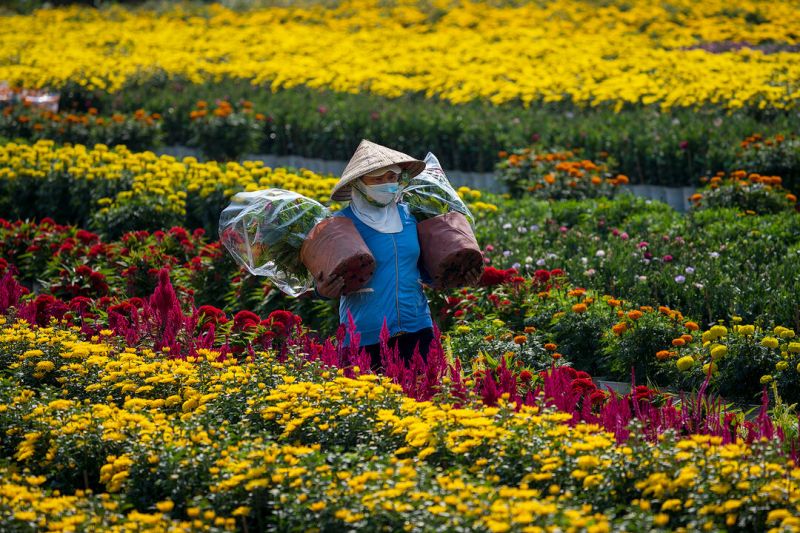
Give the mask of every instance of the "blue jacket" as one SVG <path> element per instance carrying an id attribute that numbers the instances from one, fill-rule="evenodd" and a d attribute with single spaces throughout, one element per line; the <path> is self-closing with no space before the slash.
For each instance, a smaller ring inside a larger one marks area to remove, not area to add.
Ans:
<path id="1" fill-rule="evenodd" d="M 385 319 L 391 337 L 402 332 L 411 333 L 432 326 L 430 310 L 422 288 L 423 279 L 429 281 L 426 274 L 420 272 L 419 261 L 420 250 L 415 219 L 405 204 L 398 204 L 403 230 L 394 234 L 387 234 L 376 231 L 359 220 L 350 207 L 337 212 L 335 216 L 346 216 L 352 220 L 376 260 L 376 268 L 370 281 L 359 291 L 341 297 L 339 310 L 340 324 L 348 324 L 347 312 L 352 315 L 362 346 L 378 343 L 381 330 Z M 349 335 L 344 342 L 349 346 Z"/>

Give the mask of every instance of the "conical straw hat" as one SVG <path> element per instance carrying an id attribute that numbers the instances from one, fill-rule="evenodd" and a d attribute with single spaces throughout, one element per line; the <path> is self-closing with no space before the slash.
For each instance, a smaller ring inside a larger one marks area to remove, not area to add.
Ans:
<path id="1" fill-rule="evenodd" d="M 425 162 L 415 159 L 408 155 L 391 149 L 367 140 L 362 140 L 343 172 L 341 178 L 333 188 L 331 194 L 331 200 L 345 201 L 350 199 L 351 193 L 351 183 L 358 178 L 381 168 L 395 164 L 400 166 L 404 171 L 408 172 L 409 177 L 414 177 L 425 169 Z"/>

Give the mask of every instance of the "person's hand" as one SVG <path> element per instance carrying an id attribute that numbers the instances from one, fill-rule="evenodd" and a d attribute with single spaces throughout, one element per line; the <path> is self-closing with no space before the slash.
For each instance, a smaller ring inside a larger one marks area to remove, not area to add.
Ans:
<path id="1" fill-rule="evenodd" d="M 329 276 L 327 279 L 323 279 L 323 274 L 321 271 L 317 278 L 317 291 L 322 295 L 328 298 L 335 299 L 341 297 L 345 284 L 344 279 L 338 275 Z"/>
<path id="2" fill-rule="evenodd" d="M 464 281 L 464 286 L 476 286 L 483 273 L 483 268 L 481 265 L 470 270 L 465 274 Z"/>

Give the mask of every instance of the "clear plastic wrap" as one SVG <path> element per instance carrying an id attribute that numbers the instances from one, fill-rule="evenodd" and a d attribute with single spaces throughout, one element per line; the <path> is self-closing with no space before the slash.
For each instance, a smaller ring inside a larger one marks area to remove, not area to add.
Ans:
<path id="1" fill-rule="evenodd" d="M 404 188 L 403 199 L 409 206 L 412 213 L 419 222 L 433 217 L 454 211 L 464 214 L 471 224 L 475 222 L 468 208 L 449 182 L 438 160 L 433 153 L 428 152 L 425 158 L 426 168 L 423 172 L 411 179 L 408 185 Z"/>
<path id="2" fill-rule="evenodd" d="M 250 192 L 240 192 L 232 197 L 230 205 L 223 210 L 220 216 L 219 231 L 221 241 L 237 262 L 254 275 L 265 276 L 279 289 L 290 296 L 297 296 L 308 290 L 313 284 L 313 278 L 300 259 L 300 250 L 309 232 L 320 222 L 330 216 L 329 210 L 318 202 L 294 192 L 280 189 L 268 189 Z"/>

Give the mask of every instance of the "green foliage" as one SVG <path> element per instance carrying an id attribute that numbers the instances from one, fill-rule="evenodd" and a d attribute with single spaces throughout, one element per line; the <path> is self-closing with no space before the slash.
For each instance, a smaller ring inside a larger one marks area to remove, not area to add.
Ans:
<path id="1" fill-rule="evenodd" d="M 426 150 L 437 154 L 444 168 L 486 172 L 493 171 L 500 151 L 526 148 L 534 139 L 545 146 L 581 147 L 583 158 L 603 161 L 610 153 L 617 162 L 616 171 L 629 177 L 631 182 L 667 185 L 690 185 L 703 173 L 741 168 L 737 151 L 741 141 L 755 132 L 768 136 L 793 132 L 795 119 L 790 112 L 747 110 L 731 113 L 711 107 L 698 110 L 674 109 L 666 114 L 653 109 L 629 108 L 616 113 L 609 108 L 579 108 L 566 102 L 526 108 L 514 103 L 496 107 L 484 101 L 455 106 L 416 94 L 390 99 L 368 94 L 343 94 L 300 87 L 274 93 L 234 79 L 201 85 L 157 75 L 144 81 L 133 81 L 115 96 L 73 85 L 62 89 L 62 108 L 79 111 L 94 105 L 106 117 L 115 112 L 131 113 L 140 108 L 162 114 L 166 145 L 187 144 L 193 136 L 190 115 L 198 100 L 212 101 L 224 97 L 231 102 L 251 100 L 254 112 L 265 115 L 256 152 L 347 161 L 363 137 L 417 156 Z M 746 167 L 755 172 L 783 175 L 790 190 L 798 183 L 797 157 L 784 160 L 785 166 L 780 173 L 758 167 Z"/>
<path id="2" fill-rule="evenodd" d="M 608 370 L 603 357 L 603 343 L 607 333 L 614 322 L 613 308 L 602 302 L 587 305 L 587 311 L 579 313 L 568 311 L 556 315 L 547 331 L 552 337 L 553 342 L 557 344 L 559 352 L 576 368 L 587 372 L 593 376 L 602 376 Z"/>
<path id="3" fill-rule="evenodd" d="M 684 333 L 684 329 L 680 321 L 661 312 L 643 312 L 641 318 L 631 321 L 625 332 L 620 335 L 610 331 L 606 332 L 603 353 L 606 360 L 606 366 L 614 378 L 627 381 L 634 375 L 637 382 L 641 383 L 648 380 L 661 385 L 666 385 L 671 382 L 660 372 L 657 364 L 656 353 L 671 345 L 672 340 Z"/>

